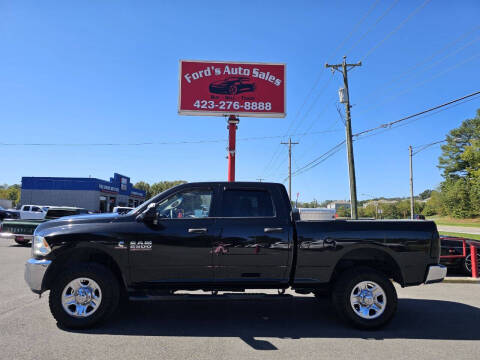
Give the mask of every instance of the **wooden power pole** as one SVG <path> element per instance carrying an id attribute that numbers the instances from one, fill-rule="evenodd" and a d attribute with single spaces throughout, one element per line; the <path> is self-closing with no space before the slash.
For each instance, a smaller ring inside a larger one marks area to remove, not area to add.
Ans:
<path id="1" fill-rule="evenodd" d="M 289 159 L 288 177 L 289 179 L 289 193 L 288 191 L 290 202 L 292 198 L 291 195 L 291 166 L 292 152 L 291 150 L 293 145 L 300 144 L 297 142 L 292 142 L 291 139 L 290 137 L 288 142 L 281 142 L 281 144 L 285 144 L 288 145 Z"/>
<path id="2" fill-rule="evenodd" d="M 356 183 L 354 159 L 351 121 L 351 107 L 349 98 L 348 77 L 348 70 L 357 66 L 361 66 L 361 62 L 354 64 L 348 64 L 346 61 L 346 56 L 344 56 L 341 64 L 324 65 L 328 68 L 332 68 L 332 71 L 338 71 L 342 73 L 344 82 L 344 89 L 340 92 L 341 96 L 340 102 L 345 103 L 346 117 L 346 142 L 349 173 L 351 210 L 351 219 L 358 219 L 357 205 Z"/>
<path id="3" fill-rule="evenodd" d="M 412 146 L 409 146 L 409 150 L 410 168 L 410 203 L 411 219 L 414 219 L 414 201 L 413 182 L 413 162 L 412 158 L 413 158 Z"/>

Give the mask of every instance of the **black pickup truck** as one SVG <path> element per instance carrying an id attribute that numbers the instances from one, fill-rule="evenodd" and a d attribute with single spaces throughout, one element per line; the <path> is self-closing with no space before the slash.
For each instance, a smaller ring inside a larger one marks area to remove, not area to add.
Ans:
<path id="1" fill-rule="evenodd" d="M 446 267 L 439 265 L 440 243 L 435 223 L 428 221 L 347 221 L 341 220 L 301 221 L 292 209 L 284 186 L 276 183 L 210 182 L 184 184 L 163 192 L 125 215 L 111 214 L 67 217 L 43 223 L 35 230 L 31 258 L 26 263 L 25 278 L 31 289 L 38 294 L 50 289 L 49 303 L 52 314 L 61 325 L 70 328 L 87 328 L 99 323 L 113 313 L 121 300 L 156 297 L 180 290 L 241 291 L 248 289 L 278 289 L 280 293 L 288 287 L 301 294 L 331 294 L 334 307 L 342 318 L 360 328 L 375 328 L 386 324 L 396 312 L 397 296 L 391 279 L 404 287 L 442 281 L 446 274 Z"/>

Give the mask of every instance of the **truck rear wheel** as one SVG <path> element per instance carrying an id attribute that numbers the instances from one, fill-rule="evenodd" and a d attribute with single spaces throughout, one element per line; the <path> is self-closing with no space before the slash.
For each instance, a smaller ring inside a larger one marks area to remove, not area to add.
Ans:
<path id="1" fill-rule="evenodd" d="M 115 312 L 119 301 L 119 288 L 118 281 L 109 269 L 99 264 L 79 264 L 63 272 L 54 280 L 49 296 L 49 305 L 52 314 L 59 324 L 67 328 L 76 329 L 82 329 L 89 328 L 99 323 Z"/>
<path id="2" fill-rule="evenodd" d="M 356 327 L 364 329 L 373 329 L 381 327 L 385 325 L 392 319 L 397 307 L 397 296 L 396 291 L 391 281 L 382 273 L 370 268 L 364 267 L 359 267 L 345 271 L 335 283 L 332 295 L 332 301 L 337 313 L 345 320 Z"/>

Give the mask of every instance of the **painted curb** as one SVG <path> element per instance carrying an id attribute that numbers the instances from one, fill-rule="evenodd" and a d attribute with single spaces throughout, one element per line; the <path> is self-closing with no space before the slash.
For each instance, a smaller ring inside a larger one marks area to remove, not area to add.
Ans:
<path id="1" fill-rule="evenodd" d="M 480 278 L 462 277 L 454 278 L 456 277 L 451 277 L 449 278 L 445 278 L 443 281 L 443 283 L 450 283 L 469 284 L 480 284 Z"/>

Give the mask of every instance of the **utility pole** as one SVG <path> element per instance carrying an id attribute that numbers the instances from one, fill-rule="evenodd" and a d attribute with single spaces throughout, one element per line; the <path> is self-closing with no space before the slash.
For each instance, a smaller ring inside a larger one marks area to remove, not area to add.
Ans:
<path id="1" fill-rule="evenodd" d="M 260 182 L 261 182 L 266 179 L 263 178 L 257 178 L 256 180 Z"/>
<path id="2" fill-rule="evenodd" d="M 346 56 L 344 56 L 342 64 L 324 64 L 328 68 L 332 68 L 332 72 L 338 71 L 342 73 L 344 82 L 344 87 L 343 92 L 340 90 L 340 102 L 345 103 L 346 117 L 346 140 L 348 164 L 349 171 L 350 189 L 351 211 L 351 219 L 358 219 L 357 205 L 356 184 L 354 159 L 352 135 L 351 120 L 351 113 L 350 111 L 351 107 L 349 98 L 348 77 L 348 70 L 357 66 L 361 66 L 361 62 L 354 64 L 348 64 L 346 61 Z"/>
<path id="3" fill-rule="evenodd" d="M 411 219 L 414 219 L 414 201 L 413 182 L 413 167 L 412 160 L 413 156 L 412 147 L 410 144 L 409 149 L 410 169 L 410 203 Z"/>
<path id="4" fill-rule="evenodd" d="M 291 195 L 291 161 L 292 155 L 291 157 L 292 152 L 291 151 L 292 145 L 300 144 L 297 142 L 292 142 L 290 137 L 288 143 L 286 142 L 281 142 L 281 144 L 283 144 L 288 145 L 289 159 L 288 177 L 289 179 L 289 193 L 288 191 L 290 202 L 292 198 Z"/>

